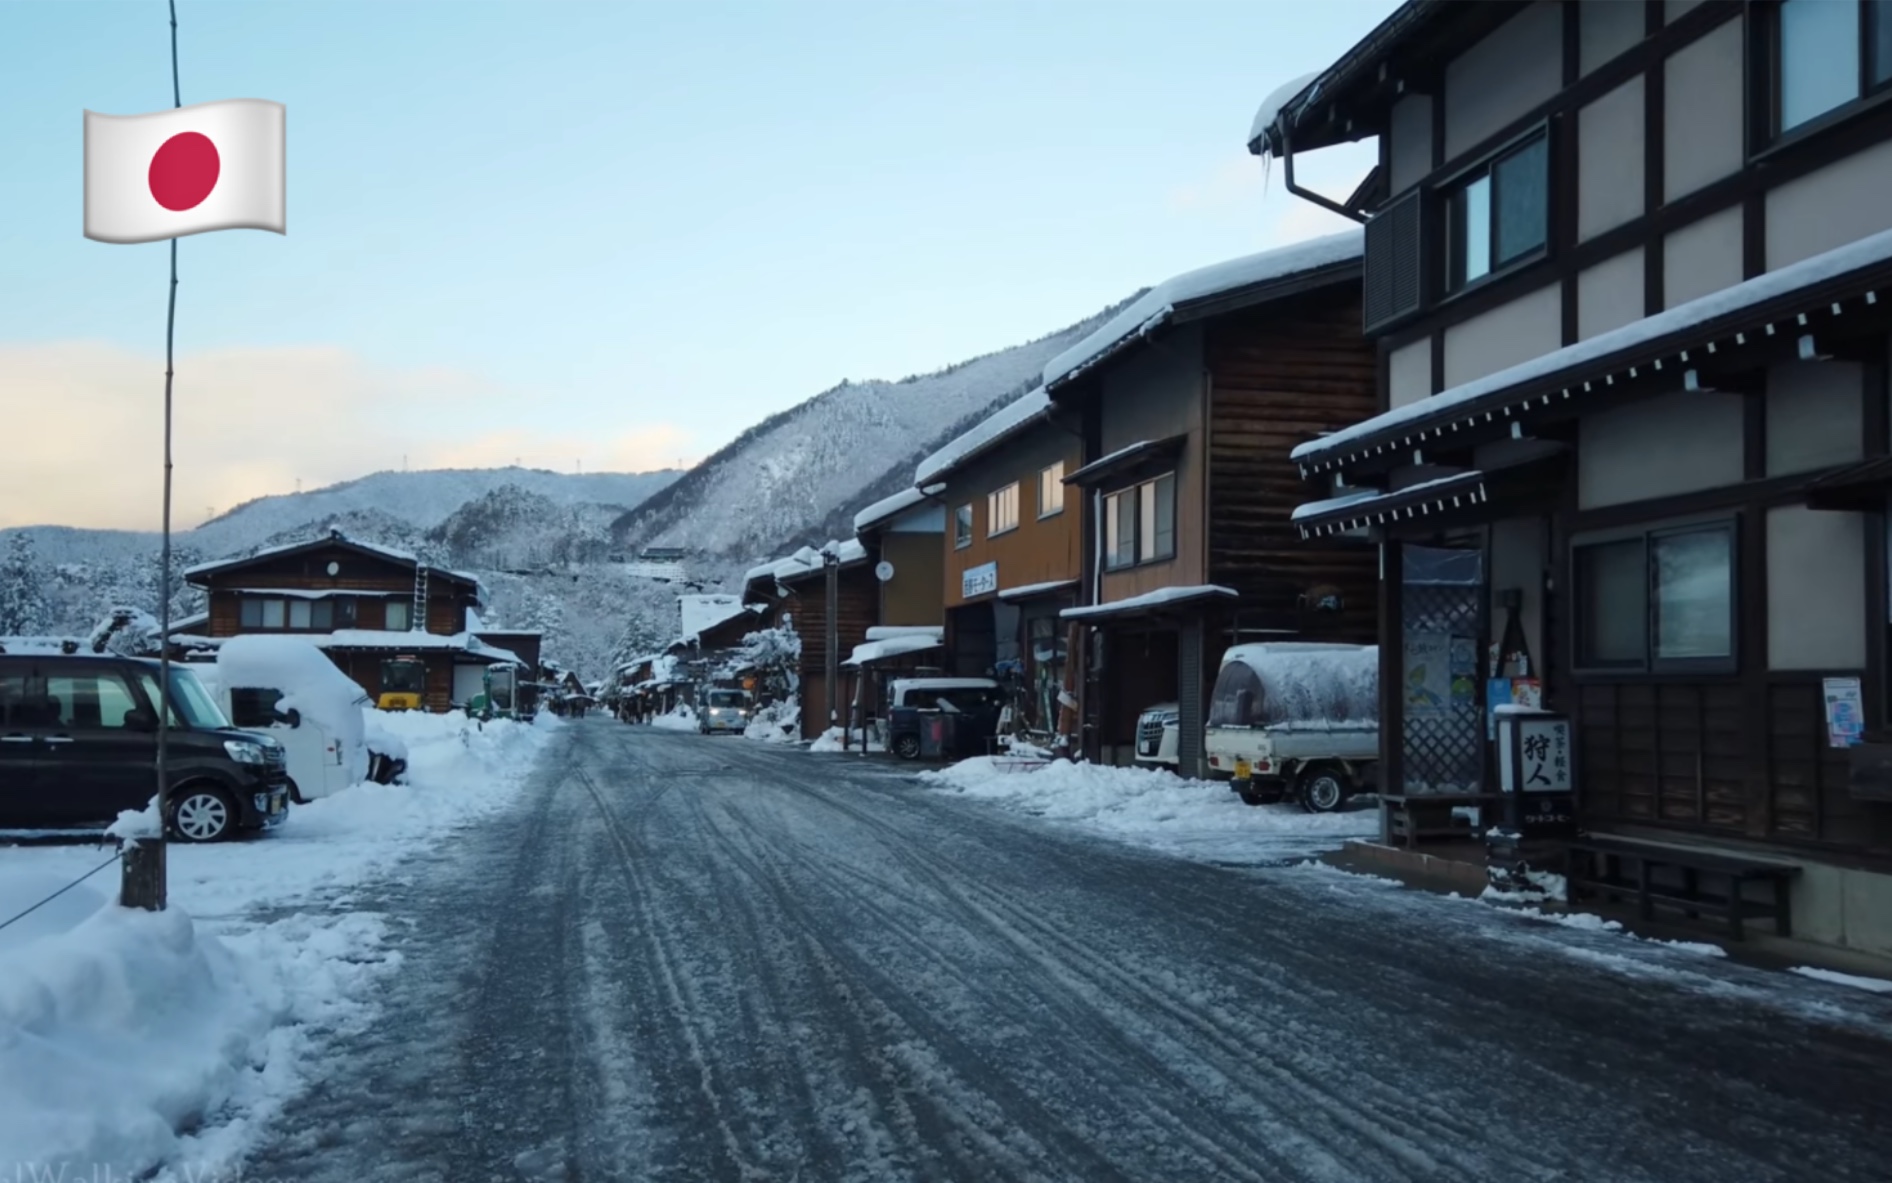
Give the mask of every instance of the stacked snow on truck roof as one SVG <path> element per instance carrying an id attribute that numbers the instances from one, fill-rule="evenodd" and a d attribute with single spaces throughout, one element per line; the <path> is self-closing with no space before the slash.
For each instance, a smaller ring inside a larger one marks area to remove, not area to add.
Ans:
<path id="1" fill-rule="evenodd" d="M 1372 724 L 1378 720 L 1378 646 L 1305 642 L 1274 642 L 1236 645 L 1225 652 L 1223 666 L 1238 662 L 1254 671 L 1263 688 L 1253 716 L 1264 726 L 1324 727 Z"/>
<path id="2" fill-rule="evenodd" d="M 363 688 L 344 674 L 321 650 L 298 638 L 260 635 L 232 636 L 220 649 L 216 663 L 217 677 L 225 689 L 268 689 L 283 695 L 275 707 L 283 713 L 293 709 L 338 737 L 350 752 L 365 743 L 362 708 L 373 703 Z"/>

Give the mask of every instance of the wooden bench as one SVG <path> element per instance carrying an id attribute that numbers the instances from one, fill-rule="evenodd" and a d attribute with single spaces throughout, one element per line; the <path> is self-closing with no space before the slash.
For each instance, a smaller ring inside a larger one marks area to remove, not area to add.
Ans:
<path id="1" fill-rule="evenodd" d="M 1477 806 L 1481 811 L 1481 823 L 1489 824 L 1489 810 L 1500 802 L 1496 794 L 1435 794 L 1383 795 L 1379 797 L 1383 832 L 1389 840 L 1410 850 L 1422 839 L 1445 837 L 1476 838 L 1481 831 L 1453 813 L 1456 807 Z"/>
<path id="2" fill-rule="evenodd" d="M 1772 918 L 1778 936 L 1791 936 L 1790 883 L 1801 872 L 1798 866 L 1678 845 L 1660 844 L 1602 836 L 1585 836 L 1565 843 L 1571 855 L 1568 875 L 1573 901 L 1580 891 L 1591 891 L 1610 901 L 1634 894 L 1643 920 L 1652 919 L 1656 905 L 1682 910 L 1691 919 L 1703 914 L 1725 918 L 1733 939 L 1744 939 L 1747 919 Z M 1651 872 L 1660 867 L 1681 872 L 1681 887 L 1653 884 Z M 1743 888 L 1752 881 L 1771 885 L 1768 901 L 1747 899 Z M 1702 878 L 1725 883 L 1725 892 L 1703 891 Z"/>

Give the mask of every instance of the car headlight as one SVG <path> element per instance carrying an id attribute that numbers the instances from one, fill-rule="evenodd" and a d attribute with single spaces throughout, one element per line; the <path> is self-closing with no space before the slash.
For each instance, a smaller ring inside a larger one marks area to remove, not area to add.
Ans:
<path id="1" fill-rule="evenodd" d="M 262 765 L 267 763 L 264 746 L 260 743 L 247 740 L 226 740 L 224 745 L 230 758 L 239 764 L 252 765 Z"/>

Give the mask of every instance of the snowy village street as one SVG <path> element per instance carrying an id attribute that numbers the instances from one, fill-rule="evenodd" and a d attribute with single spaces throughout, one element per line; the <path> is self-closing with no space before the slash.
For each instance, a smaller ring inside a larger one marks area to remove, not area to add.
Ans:
<path id="1" fill-rule="evenodd" d="M 242 1169 L 249 1180 L 883 1179 L 1572 1180 L 1882 1179 L 1892 1144 L 1892 1000 L 1614 933 L 1557 925 L 1318 867 L 1229 867 L 1148 851 L 926 786 L 886 763 L 588 720 L 561 729 L 511 811 L 493 815 L 366 905 L 402 918 L 404 966 L 388 981 L 381 1020 L 329 1048 L 310 1093 L 288 1104 Z"/>

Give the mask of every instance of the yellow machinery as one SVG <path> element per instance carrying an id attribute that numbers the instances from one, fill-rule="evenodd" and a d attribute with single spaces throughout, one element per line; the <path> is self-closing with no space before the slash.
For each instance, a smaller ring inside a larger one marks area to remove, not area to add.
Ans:
<path id="1" fill-rule="evenodd" d="M 381 667 L 380 690 L 376 705 L 379 709 L 393 711 L 422 709 L 426 685 L 426 668 L 419 658 L 411 656 L 398 656 L 384 660 Z"/>

